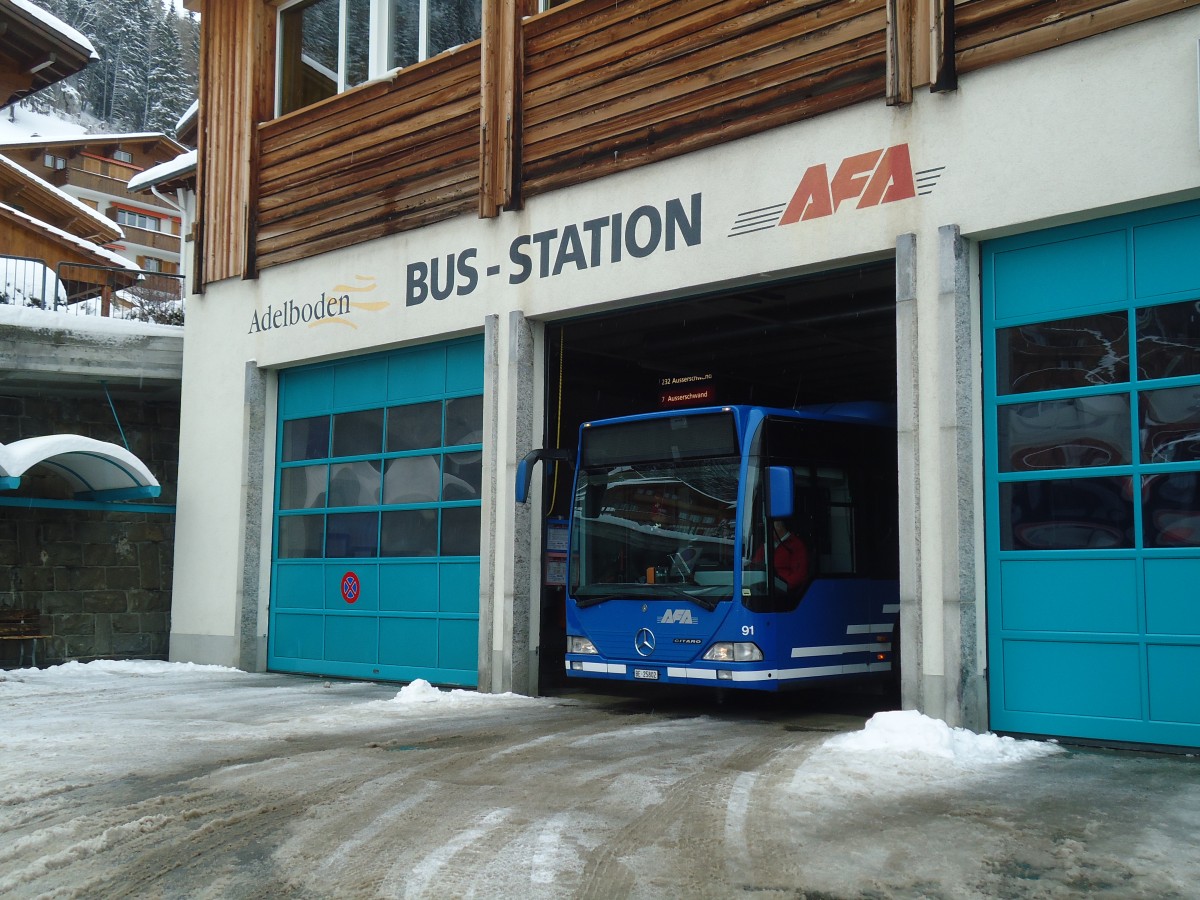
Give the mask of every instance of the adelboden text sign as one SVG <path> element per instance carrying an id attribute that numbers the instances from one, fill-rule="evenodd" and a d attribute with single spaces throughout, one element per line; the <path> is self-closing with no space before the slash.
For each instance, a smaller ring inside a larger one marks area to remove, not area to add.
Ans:
<path id="1" fill-rule="evenodd" d="M 618 212 L 516 237 L 509 244 L 506 260 L 481 260 L 478 248 L 469 247 L 425 260 L 410 261 L 405 267 L 404 305 L 412 308 L 431 299 L 437 301 L 469 296 L 490 279 L 499 279 L 510 285 L 520 285 L 532 279 L 550 279 L 568 271 L 581 271 L 619 264 L 626 259 L 643 259 L 659 253 L 702 244 L 702 193 L 694 193 L 688 198 L 673 198 L 659 206 L 643 205 L 629 212 Z M 388 302 L 364 302 L 351 295 L 376 289 L 375 278 L 356 275 L 358 285 L 338 285 L 311 302 L 289 300 L 253 313 L 249 328 L 251 334 L 299 325 L 310 327 L 333 325 L 357 327 L 352 318 L 356 309 L 376 311 L 392 305 Z"/>

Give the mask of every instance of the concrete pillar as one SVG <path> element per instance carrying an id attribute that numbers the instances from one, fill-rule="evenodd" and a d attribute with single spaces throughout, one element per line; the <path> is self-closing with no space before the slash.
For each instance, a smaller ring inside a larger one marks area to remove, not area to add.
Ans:
<path id="1" fill-rule="evenodd" d="M 921 236 L 903 234 L 897 241 L 897 349 L 901 572 L 902 705 L 977 731 L 986 729 L 981 568 L 977 563 L 982 545 L 978 515 L 982 494 L 978 400 L 977 294 L 972 288 L 970 247 L 953 224 Z"/>
<path id="2" fill-rule="evenodd" d="M 531 505 L 517 505 L 514 499 L 516 464 L 533 446 L 535 399 L 534 332 L 522 313 L 513 310 L 506 319 L 490 315 L 485 322 L 484 454 L 486 471 L 482 520 L 495 526 L 484 534 L 481 548 L 479 686 L 480 691 L 536 693 L 537 666 L 531 665 L 530 649 L 536 638 L 535 604 L 531 603 L 534 566 Z"/>
<path id="3" fill-rule="evenodd" d="M 273 479 L 268 474 L 274 467 L 267 465 L 268 455 L 266 438 L 267 376 L 252 360 L 244 366 L 244 392 L 242 494 L 242 534 L 239 564 L 240 576 L 236 616 L 238 635 L 238 667 L 246 671 L 264 671 L 266 667 L 266 643 L 267 625 L 265 618 L 260 624 L 260 607 L 267 607 L 259 593 L 263 581 L 262 558 L 264 526 L 264 503 L 273 496 Z"/>
<path id="4" fill-rule="evenodd" d="M 938 412 L 939 456 L 943 473 L 940 501 L 940 518 L 943 526 L 941 560 L 943 657 L 945 661 L 944 704 L 947 722 L 977 730 L 986 730 L 983 636 L 983 592 L 980 588 L 982 544 L 977 513 L 982 504 L 982 465 L 978 432 L 979 354 L 976 344 L 978 301 L 972 290 L 970 249 L 956 224 L 938 229 L 938 356 L 941 372 Z"/>
<path id="5" fill-rule="evenodd" d="M 901 702 L 904 709 L 922 708 L 923 704 L 923 640 L 921 594 L 921 510 L 918 382 L 919 374 L 917 297 L 917 237 L 912 233 L 900 235 L 897 240 L 896 257 L 897 424 L 898 457 L 900 627 L 902 679 L 901 686 Z"/>

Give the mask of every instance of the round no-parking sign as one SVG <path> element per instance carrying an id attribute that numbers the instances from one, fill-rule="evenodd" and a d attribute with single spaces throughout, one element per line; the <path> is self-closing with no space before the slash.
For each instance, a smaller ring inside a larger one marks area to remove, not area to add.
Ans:
<path id="1" fill-rule="evenodd" d="M 361 588 L 359 578 L 353 571 L 346 573 L 343 577 L 341 583 L 341 594 L 346 603 L 353 604 L 359 597 Z"/>

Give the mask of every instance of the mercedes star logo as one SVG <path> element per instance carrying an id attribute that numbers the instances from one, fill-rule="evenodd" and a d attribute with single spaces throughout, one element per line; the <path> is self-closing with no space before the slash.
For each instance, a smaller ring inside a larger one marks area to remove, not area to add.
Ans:
<path id="1" fill-rule="evenodd" d="M 655 637 L 652 631 L 647 628 L 641 628 L 636 634 L 634 640 L 634 646 L 637 653 L 644 657 L 651 655 L 655 647 Z"/>

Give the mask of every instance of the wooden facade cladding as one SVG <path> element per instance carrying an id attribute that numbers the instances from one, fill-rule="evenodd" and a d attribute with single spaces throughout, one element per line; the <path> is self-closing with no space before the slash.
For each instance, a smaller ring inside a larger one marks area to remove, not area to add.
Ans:
<path id="1" fill-rule="evenodd" d="M 884 94 L 886 21 L 885 0 L 648 0 L 614 5 L 608 0 L 587 0 L 527 21 L 525 31 L 523 173 L 525 194 L 536 194 L 749 135 Z"/>
<path id="2" fill-rule="evenodd" d="M 257 208 L 257 261 L 262 268 L 440 221 L 478 208 L 480 169 L 480 46 L 478 42 L 397 72 L 393 79 L 365 85 L 259 127 L 259 190 Z"/>
<path id="3" fill-rule="evenodd" d="M 774 0 L 577 0 L 522 19 L 532 0 L 484 0 L 484 38 L 274 120 L 272 116 L 275 6 L 262 0 L 210 0 L 203 5 L 202 96 L 200 123 L 200 283 L 216 282 L 466 214 L 495 216 L 533 196 L 747 136 L 867 100 L 906 104 L 917 86 L 952 91 L 959 74 L 1196 4 L 1199 0 Z"/>
<path id="4" fill-rule="evenodd" d="M 953 4 L 954 65 L 959 74 L 1003 62 L 1196 5 L 1199 0 L 1056 0 L 967 0 Z"/>
<path id="5" fill-rule="evenodd" d="M 273 112 L 274 10 L 259 0 L 222 0 L 204 4 L 200 64 L 200 92 L 202 99 L 197 132 L 198 156 L 198 184 L 196 282 L 197 286 L 253 272 L 253 223 L 248 212 L 256 190 L 257 160 L 256 123 L 270 118 Z"/>

